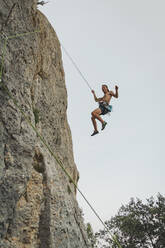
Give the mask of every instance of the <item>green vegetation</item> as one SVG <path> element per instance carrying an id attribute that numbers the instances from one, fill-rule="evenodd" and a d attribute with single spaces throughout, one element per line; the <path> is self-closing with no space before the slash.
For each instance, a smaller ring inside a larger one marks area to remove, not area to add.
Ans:
<path id="1" fill-rule="evenodd" d="M 93 231 L 90 223 L 87 223 L 86 228 L 87 233 L 89 241 L 91 246 L 90 247 L 94 248 L 96 243 L 96 239 Z"/>
<path id="2" fill-rule="evenodd" d="M 69 195 L 71 192 L 72 192 L 69 185 L 67 185 L 67 190 Z"/>
<path id="3" fill-rule="evenodd" d="M 35 126 L 38 122 L 39 124 L 39 118 L 40 120 L 39 115 L 40 111 L 36 108 L 35 109 L 34 107 L 33 112 L 35 119 Z"/>
<path id="4" fill-rule="evenodd" d="M 158 193 L 156 201 L 153 197 L 146 200 L 146 203 L 143 203 L 141 200 L 132 198 L 127 206 L 122 206 L 119 210 L 118 214 L 114 217 L 107 221 L 106 222 L 108 229 L 112 234 L 116 236 L 122 248 L 165 248 L 165 197 Z M 113 248 L 117 248 L 117 246 L 111 239 L 107 230 L 104 229 L 100 231 L 95 235 L 97 239 L 97 244 L 95 247 Z"/>

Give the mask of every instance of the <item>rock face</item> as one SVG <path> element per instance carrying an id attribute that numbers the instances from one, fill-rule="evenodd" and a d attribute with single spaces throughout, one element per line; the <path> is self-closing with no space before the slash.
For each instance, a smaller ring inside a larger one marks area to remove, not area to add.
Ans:
<path id="1" fill-rule="evenodd" d="M 80 211 L 76 199 L 76 189 L 51 155 L 14 103 L 1 85 L 0 88 L 0 248 L 79 248 L 90 247 Z M 9 37 L 16 34 L 29 33 L 19 37 L 9 38 L 7 41 L 2 78 L 2 83 L 5 84 L 11 93 L 32 123 L 39 131 L 55 154 L 59 157 L 68 173 L 71 175 L 75 183 L 77 183 L 79 176 L 73 157 L 71 134 L 67 121 L 66 113 L 67 105 L 67 94 L 65 85 L 64 72 L 62 64 L 60 45 L 57 37 L 53 29 L 46 19 L 37 9 L 37 2 L 33 0 L 26 1 L 22 0 L 17 1 L 11 0 L 2 0 L 0 3 L 0 27 L 1 33 L 0 42 L 0 65 L 3 64 L 2 60 L 4 48 L 4 42 L 6 35 Z M 41 32 L 30 34 L 37 30 Z"/>

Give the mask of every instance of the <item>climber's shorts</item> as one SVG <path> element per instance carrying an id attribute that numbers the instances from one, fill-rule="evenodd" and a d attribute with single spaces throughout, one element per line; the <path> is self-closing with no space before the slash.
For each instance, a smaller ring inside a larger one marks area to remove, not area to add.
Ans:
<path id="1" fill-rule="evenodd" d="M 104 115 L 112 111 L 112 105 L 107 105 L 106 103 L 102 102 L 100 104 L 99 102 L 99 107 L 101 111 L 101 114 L 99 115 Z"/>

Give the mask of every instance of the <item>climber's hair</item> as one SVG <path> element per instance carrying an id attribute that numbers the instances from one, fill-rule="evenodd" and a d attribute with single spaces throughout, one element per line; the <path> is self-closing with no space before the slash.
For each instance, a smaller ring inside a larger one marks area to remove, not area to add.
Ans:
<path id="1" fill-rule="evenodd" d="M 102 84 L 102 86 L 105 86 L 109 92 L 109 89 L 107 85 L 106 84 Z"/>

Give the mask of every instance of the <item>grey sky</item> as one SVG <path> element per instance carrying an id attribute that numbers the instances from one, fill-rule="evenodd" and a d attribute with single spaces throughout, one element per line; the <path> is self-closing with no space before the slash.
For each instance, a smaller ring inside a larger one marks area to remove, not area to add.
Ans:
<path id="1" fill-rule="evenodd" d="M 82 0 L 64 0 L 51 1 L 40 10 L 46 15 L 56 31 L 61 42 L 72 56 L 98 96 L 102 96 L 101 87 L 102 82 L 107 82 L 113 90 L 116 83 L 119 87 L 119 99 L 112 101 L 114 109 L 111 117 L 104 117 L 108 122 L 106 129 L 94 138 L 90 136 L 93 130 L 90 119 L 90 114 L 97 106 L 90 91 L 69 60 L 63 52 L 63 58 L 68 94 L 68 118 L 72 133 L 75 159 L 80 175 L 79 186 L 103 219 L 105 220 L 116 214 L 120 206 L 128 202 L 131 197 L 137 197 L 144 199 L 159 192 L 164 194 L 165 182 L 164 178 L 165 172 L 165 157 L 164 153 L 165 141 L 165 100 L 164 96 L 165 82 L 164 66 L 165 62 L 165 33 L 164 29 L 165 17 L 165 0 L 159 0 Z M 78 196 L 79 203 L 85 214 L 85 220 L 91 222 L 95 231 L 102 227 L 84 201 Z"/>

